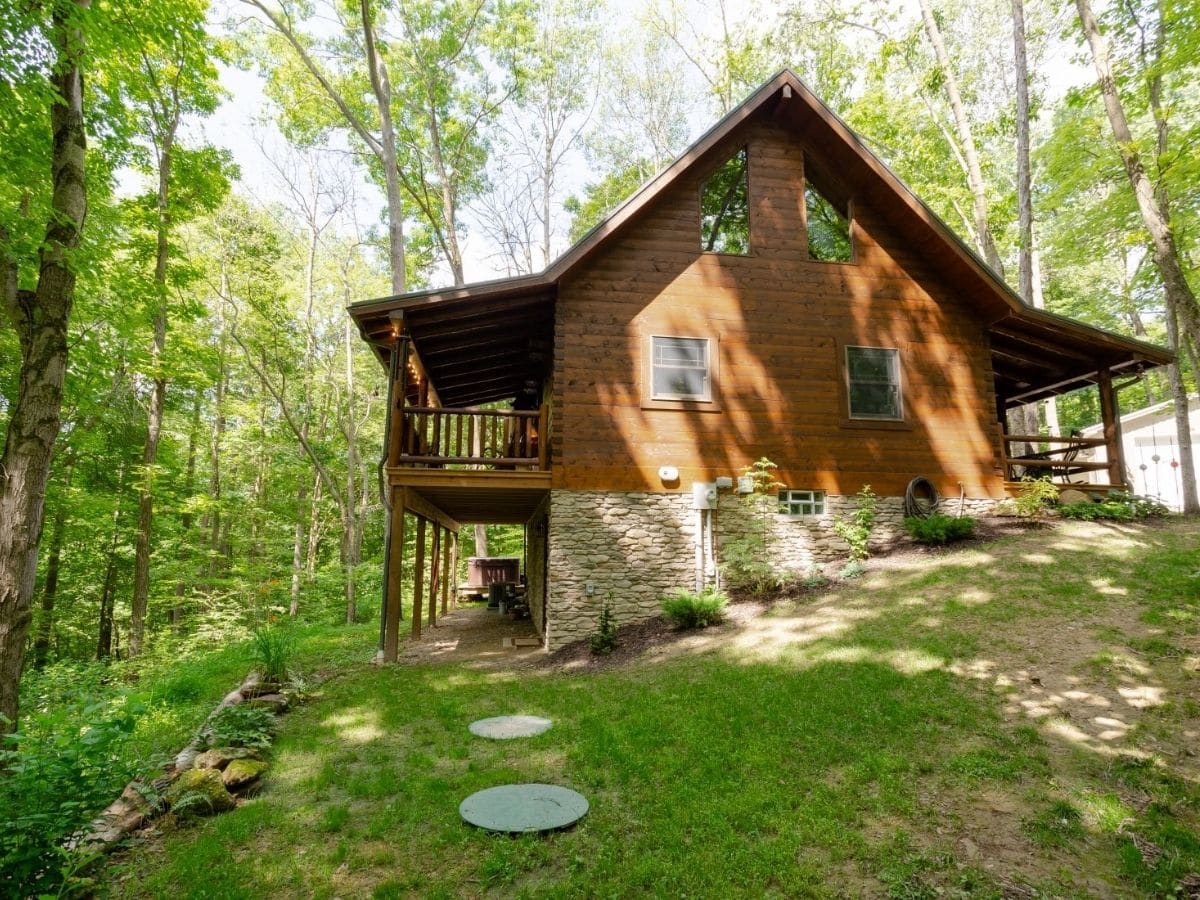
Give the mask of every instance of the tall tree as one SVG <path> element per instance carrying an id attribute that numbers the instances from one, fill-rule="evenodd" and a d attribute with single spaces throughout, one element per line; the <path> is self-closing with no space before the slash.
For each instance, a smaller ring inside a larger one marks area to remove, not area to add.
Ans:
<path id="1" fill-rule="evenodd" d="M 993 234 L 987 191 L 977 145 L 960 89 L 956 72 L 951 60 L 930 0 L 919 0 L 924 29 L 934 53 L 946 95 L 952 111 L 959 144 L 964 160 L 973 203 L 973 215 L 975 241 L 989 265 L 1003 278 L 1004 269 Z"/>
<path id="2" fill-rule="evenodd" d="M 147 406 L 147 427 L 141 464 L 135 563 L 128 650 L 131 658 L 142 652 L 150 582 L 155 474 L 166 403 L 167 375 L 164 367 L 171 288 L 167 271 L 172 258 L 172 229 L 187 206 L 179 201 L 174 167 L 181 149 L 177 144 L 180 129 L 188 115 L 212 113 L 218 102 L 217 74 L 205 28 L 207 0 L 173 0 L 152 5 L 164 18 L 157 30 L 158 40 L 139 47 L 139 65 L 131 81 L 132 107 L 151 150 L 150 168 L 155 176 L 153 273 L 149 293 L 152 336 L 147 370 L 151 385 Z M 191 197 L 210 209 L 219 198 L 196 192 L 193 178 Z M 192 161 L 209 159 L 220 165 L 210 154 L 199 154 Z"/>
<path id="3" fill-rule="evenodd" d="M 45 29 L 54 57 L 45 76 L 50 90 L 42 95 L 48 106 L 50 125 L 52 194 L 50 215 L 39 254 L 39 270 L 36 287 L 31 293 L 20 289 L 19 262 L 10 251 L 8 234 L 0 232 L 0 303 L 18 337 L 21 354 L 18 396 L 10 414 L 0 466 L 0 734 L 15 728 L 19 707 L 18 684 L 23 662 L 43 519 L 46 482 L 59 426 L 68 353 L 68 329 L 76 281 L 74 254 L 80 245 L 87 208 L 85 177 L 86 145 L 82 62 L 84 58 L 86 17 L 91 0 L 53 3 L 49 23 L 30 23 L 30 31 Z"/>
<path id="4" fill-rule="evenodd" d="M 1147 173 L 1129 124 L 1113 73 L 1108 43 L 1087 0 L 1075 0 L 1079 19 L 1091 53 L 1106 114 L 1129 182 L 1135 196 L 1143 224 L 1150 236 L 1153 260 L 1161 278 L 1166 298 L 1168 324 L 1178 321 L 1181 332 L 1174 349 L 1183 348 L 1188 340 L 1200 347 L 1200 305 L 1186 277 L 1172 228 L 1165 184 L 1156 191 Z M 1176 426 L 1183 429 L 1179 432 L 1184 511 L 1192 514 L 1200 512 L 1193 458 L 1188 445 L 1186 453 L 1182 442 L 1190 443 L 1186 396 L 1175 374 Z M 1156 113 L 1157 149 L 1165 149 L 1166 121 Z M 1155 90 L 1151 85 L 1151 104 L 1157 104 Z M 1162 22 L 1162 8 L 1157 11 Z"/>

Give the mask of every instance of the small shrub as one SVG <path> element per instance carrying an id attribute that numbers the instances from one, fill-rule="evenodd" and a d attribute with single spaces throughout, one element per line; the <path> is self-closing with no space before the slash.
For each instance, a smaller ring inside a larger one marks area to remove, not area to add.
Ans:
<path id="1" fill-rule="evenodd" d="M 809 570 L 800 580 L 800 585 L 807 589 L 818 589 L 827 586 L 830 581 L 820 566 L 814 565 Z"/>
<path id="2" fill-rule="evenodd" d="M 869 555 L 869 541 L 877 513 L 877 498 L 869 485 L 864 485 L 857 495 L 855 509 L 847 516 L 837 518 L 833 523 L 833 531 L 848 544 L 851 560 L 859 561 L 867 559 Z"/>
<path id="3" fill-rule="evenodd" d="M 926 518 L 916 517 L 905 517 L 904 522 L 905 529 L 916 542 L 928 545 L 943 545 L 971 537 L 974 533 L 976 522 L 970 517 L 956 518 L 939 514 L 934 514 Z"/>
<path id="4" fill-rule="evenodd" d="M 851 580 L 860 577 L 865 571 L 865 567 L 861 561 L 856 559 L 852 559 L 839 571 L 838 577 L 845 580 Z"/>
<path id="5" fill-rule="evenodd" d="M 606 655 L 612 652 L 617 645 L 617 629 L 611 613 L 610 602 L 606 599 L 601 609 L 598 624 L 598 631 L 592 636 L 590 644 L 592 655 Z"/>
<path id="6" fill-rule="evenodd" d="M 268 625 L 256 630 L 253 635 L 252 650 L 256 666 L 265 682 L 282 683 L 287 680 L 295 642 L 295 635 L 288 629 Z"/>
<path id="7" fill-rule="evenodd" d="M 208 748 L 221 747 L 243 747 L 265 749 L 270 745 L 276 717 L 269 708 L 242 703 L 228 706 L 215 715 L 211 721 L 205 743 Z"/>
<path id="8" fill-rule="evenodd" d="M 1057 503 L 1059 492 L 1058 487 L 1052 482 L 1046 479 L 1038 479 L 1027 476 L 1022 479 L 1018 494 L 1013 502 L 1017 515 L 1023 518 L 1031 519 L 1041 516 L 1049 506 Z"/>
<path id="9" fill-rule="evenodd" d="M 725 541 L 721 549 L 721 571 L 725 583 L 734 590 L 745 590 L 758 594 L 776 590 L 782 586 L 784 580 L 772 561 L 775 539 L 773 525 L 778 509 L 777 492 L 785 486 L 776 480 L 774 473 L 778 466 L 764 456 L 741 471 L 742 476 L 750 479 L 753 488 L 752 492 L 743 496 L 742 501 L 746 514 L 745 530 Z"/>
<path id="10" fill-rule="evenodd" d="M 1061 515 L 1067 518 L 1090 521 L 1099 520 L 1129 521 L 1141 518 L 1165 516 L 1170 511 L 1159 502 L 1153 499 L 1116 492 L 1111 492 L 1104 501 L 1087 501 L 1066 505 L 1060 508 Z"/>
<path id="11" fill-rule="evenodd" d="M 725 609 L 728 599 L 725 594 L 711 587 L 707 587 L 698 594 L 682 590 L 677 591 L 662 599 L 662 608 L 665 616 L 679 629 L 691 629 L 702 628 L 721 622 L 725 616 Z"/>

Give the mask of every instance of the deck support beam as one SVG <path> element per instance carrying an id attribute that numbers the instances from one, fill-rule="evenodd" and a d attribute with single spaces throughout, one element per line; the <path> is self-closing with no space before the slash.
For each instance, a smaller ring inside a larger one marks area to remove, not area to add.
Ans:
<path id="1" fill-rule="evenodd" d="M 1097 384 L 1099 391 L 1101 413 L 1108 466 L 1109 482 L 1114 485 L 1125 485 L 1126 481 L 1118 411 L 1117 395 L 1113 384 L 1111 370 L 1102 368 L 1098 373 Z"/>
<path id="2" fill-rule="evenodd" d="M 440 580 L 441 596 L 441 613 L 444 617 L 449 611 L 450 562 L 451 558 L 451 533 L 447 529 L 444 534 L 444 543 L 442 549 L 442 568 Z"/>
<path id="3" fill-rule="evenodd" d="M 437 602 L 440 584 L 440 564 L 442 527 L 434 522 L 432 529 L 430 560 L 430 571 L 428 605 L 428 620 L 431 628 L 436 627 L 437 621 Z"/>
<path id="4" fill-rule="evenodd" d="M 411 626 L 410 638 L 414 641 L 419 640 L 421 635 L 422 608 L 424 596 L 425 546 L 426 518 L 417 516 L 415 554 L 413 572 L 414 581 Z"/>

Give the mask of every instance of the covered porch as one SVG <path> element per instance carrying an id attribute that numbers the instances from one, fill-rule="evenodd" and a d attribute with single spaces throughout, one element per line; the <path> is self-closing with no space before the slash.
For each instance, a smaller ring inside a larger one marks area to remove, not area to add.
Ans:
<path id="1" fill-rule="evenodd" d="M 384 661 L 395 661 L 399 655 L 400 622 L 408 606 L 411 640 L 419 641 L 455 603 L 463 526 L 507 524 L 525 525 L 529 605 L 541 614 L 544 591 L 544 520 L 551 482 L 550 398 L 553 351 L 554 291 L 539 283 L 526 284 L 519 280 L 356 303 L 349 311 L 388 371 L 386 451 L 380 462 L 380 489 L 388 512 L 380 650 Z M 412 560 L 405 559 L 406 541 L 415 541 Z M 406 583 L 411 583 L 411 600 L 404 596 Z"/>
<path id="2" fill-rule="evenodd" d="M 997 403 L 997 467 L 1010 493 L 1019 489 L 1022 477 L 1048 477 L 1064 489 L 1071 488 L 1098 493 L 1129 489 L 1120 431 L 1121 390 L 1140 381 L 1147 370 L 1170 363 L 1174 356 L 1162 348 L 1097 329 L 1042 310 L 1027 308 L 1005 316 L 990 326 L 989 335 Z M 1026 405 L 1094 386 L 1098 392 L 1101 421 L 1100 436 L 1086 438 L 1078 434 L 1031 434 L 1009 429 L 1009 412 Z M 1098 471 L 1105 475 L 1096 483 L 1084 483 L 1080 477 Z M 1091 459 L 1093 448 L 1105 447 L 1104 460 Z"/>

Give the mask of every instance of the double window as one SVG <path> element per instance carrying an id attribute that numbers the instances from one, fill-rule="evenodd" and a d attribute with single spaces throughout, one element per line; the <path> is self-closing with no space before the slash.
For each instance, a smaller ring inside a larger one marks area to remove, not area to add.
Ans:
<path id="1" fill-rule="evenodd" d="M 712 374 L 710 344 L 709 338 L 651 336 L 652 400 L 677 400 L 710 401 L 712 397 Z"/>
<path id="2" fill-rule="evenodd" d="M 846 356 L 846 373 L 849 413 L 850 419 L 903 420 L 903 412 L 899 350 L 889 348 L 847 346 L 845 350 Z"/>

